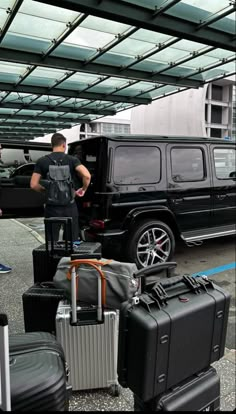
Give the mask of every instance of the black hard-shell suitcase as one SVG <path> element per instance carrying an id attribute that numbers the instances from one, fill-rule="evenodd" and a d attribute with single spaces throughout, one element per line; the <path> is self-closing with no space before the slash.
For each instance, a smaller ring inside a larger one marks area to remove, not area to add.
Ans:
<path id="1" fill-rule="evenodd" d="M 224 354 L 230 297 L 229 293 L 225 291 L 206 278 L 185 275 L 165 279 L 153 286 L 149 293 L 143 293 L 138 297 L 134 298 L 132 302 L 124 302 L 120 310 L 118 368 L 118 377 L 120 384 L 131 389 L 142 401 L 147 401 L 160 394 L 184 380 L 209 366 L 213 362 L 219 360 Z M 137 272 L 136 277 L 144 277 L 150 269 L 146 268 Z M 152 266 L 152 271 L 155 272 L 155 266 Z"/>
<path id="2" fill-rule="evenodd" d="M 78 259 L 86 257 L 87 258 L 95 258 L 100 259 L 102 255 L 101 243 L 97 242 L 82 242 L 78 244 L 72 242 L 72 228 L 71 230 L 72 220 L 70 217 L 58 218 L 52 218 L 54 217 L 44 219 L 45 227 L 45 243 L 32 250 L 33 262 L 33 267 L 34 283 L 48 281 L 52 281 L 55 274 L 59 262 L 62 257 L 69 256 L 73 259 Z M 53 234 L 53 225 L 57 225 L 58 223 L 64 227 L 64 234 L 65 240 L 54 242 L 52 234 Z"/>
<path id="3" fill-rule="evenodd" d="M 2 400 L 0 406 L 1 409 L 9 411 L 68 411 L 69 393 L 69 388 L 67 384 L 67 375 L 63 349 L 53 336 L 48 333 L 42 333 L 18 334 L 8 335 L 8 324 L 6 315 L 0 315 L 0 367 L 1 371 L 0 379 Z"/>
<path id="4" fill-rule="evenodd" d="M 136 396 L 134 396 L 134 411 L 178 411 L 220 411 L 220 379 L 216 371 L 212 366 L 210 368 L 194 375 L 161 395 L 145 403 Z"/>
<path id="5" fill-rule="evenodd" d="M 57 308 L 60 300 L 63 300 L 65 297 L 63 289 L 56 288 L 53 282 L 43 282 L 35 284 L 22 294 L 22 300 L 23 306 L 24 322 L 25 332 L 29 332 L 42 331 L 51 333 L 55 335 L 55 320 Z"/>

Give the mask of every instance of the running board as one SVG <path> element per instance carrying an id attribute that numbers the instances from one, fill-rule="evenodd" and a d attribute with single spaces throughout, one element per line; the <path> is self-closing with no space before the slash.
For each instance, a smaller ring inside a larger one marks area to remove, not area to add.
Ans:
<path id="1" fill-rule="evenodd" d="M 236 234 L 236 225 L 228 225 L 230 226 L 225 226 L 210 228 L 198 230 L 196 231 L 186 232 L 181 235 L 181 237 L 186 243 L 205 240 L 208 239 L 216 238 L 217 237 L 228 236 Z"/>

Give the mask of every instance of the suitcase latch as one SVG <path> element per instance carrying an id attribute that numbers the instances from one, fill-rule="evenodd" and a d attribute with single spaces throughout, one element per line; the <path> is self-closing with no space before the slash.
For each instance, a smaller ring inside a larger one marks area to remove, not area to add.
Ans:
<path id="1" fill-rule="evenodd" d="M 147 309 L 150 314 L 151 312 L 150 305 L 157 302 L 152 298 L 152 297 L 147 294 L 142 294 L 139 298 L 140 303 L 142 303 Z"/>
<path id="2" fill-rule="evenodd" d="M 196 279 L 196 278 L 193 277 L 188 275 L 184 275 L 183 278 L 185 283 L 193 290 L 197 293 L 199 293 L 199 290 L 201 286 Z"/>
<path id="3" fill-rule="evenodd" d="M 152 289 L 151 294 L 155 301 L 156 299 L 158 302 L 159 307 L 161 307 L 160 305 L 166 304 L 166 300 L 168 299 L 168 296 L 165 290 L 161 284 L 156 283 Z"/>

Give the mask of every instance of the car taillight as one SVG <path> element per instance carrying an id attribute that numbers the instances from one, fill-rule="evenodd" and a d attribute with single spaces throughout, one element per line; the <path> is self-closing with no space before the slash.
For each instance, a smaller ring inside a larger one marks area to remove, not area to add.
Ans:
<path id="1" fill-rule="evenodd" d="M 91 207 L 91 202 L 86 201 L 88 202 L 83 202 L 82 206 L 84 207 L 82 208 L 87 208 Z"/>
<path id="2" fill-rule="evenodd" d="M 89 224 L 91 225 L 89 226 L 99 229 L 104 229 L 105 227 L 105 222 L 102 220 L 92 219 L 94 220 L 91 220 Z"/>

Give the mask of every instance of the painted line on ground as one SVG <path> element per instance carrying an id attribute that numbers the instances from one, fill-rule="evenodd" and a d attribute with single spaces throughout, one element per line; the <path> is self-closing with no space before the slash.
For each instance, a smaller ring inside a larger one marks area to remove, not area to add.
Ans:
<path id="1" fill-rule="evenodd" d="M 45 239 L 39 235 L 36 231 L 33 230 L 28 226 L 22 223 L 15 219 L 9 219 L 25 229 L 26 230 L 30 233 L 31 233 L 31 235 L 41 243 L 45 243 Z"/>
<path id="2" fill-rule="evenodd" d="M 211 276 L 215 274 L 229 270 L 235 269 L 236 267 L 236 262 L 232 262 L 232 263 L 227 264 L 213 268 L 198 272 L 195 273 L 191 275 L 193 276 L 202 275 L 208 276 Z"/>

